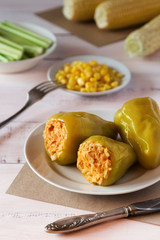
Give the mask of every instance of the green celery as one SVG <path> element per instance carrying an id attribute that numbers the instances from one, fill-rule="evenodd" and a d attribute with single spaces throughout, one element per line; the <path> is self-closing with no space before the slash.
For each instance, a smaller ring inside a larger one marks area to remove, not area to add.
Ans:
<path id="1" fill-rule="evenodd" d="M 28 45 L 27 43 L 26 45 L 27 41 L 24 41 L 23 45 L 22 43 L 18 44 L 16 43 L 14 37 L 12 42 L 11 40 L 10 40 L 6 38 L 0 36 L 0 42 L 8 45 L 12 47 L 14 47 L 20 50 L 24 50 L 24 52 L 26 52 L 28 56 L 33 57 L 39 56 L 39 55 L 43 54 L 44 50 L 44 48 L 36 46 L 32 44 Z"/>
<path id="2" fill-rule="evenodd" d="M 52 40 L 48 39 L 20 26 L 17 25 L 7 21 L 3 21 L 0 25 L 0 61 L 3 62 L 16 61 L 14 60 L 26 59 L 31 57 L 35 57 L 40 55 L 53 43 Z"/>
<path id="3" fill-rule="evenodd" d="M 3 43 L 0 43 L 0 54 L 5 55 L 11 57 L 15 60 L 20 60 L 23 54 L 23 51 L 18 49 L 16 49 L 13 47 L 7 45 Z"/>
<path id="4" fill-rule="evenodd" d="M 2 43 L 12 47 L 16 49 L 18 49 L 22 51 L 23 51 L 23 47 L 20 45 L 16 43 L 1 36 L 0 37 L 0 43 Z"/>
<path id="5" fill-rule="evenodd" d="M 2 24 L 7 26 L 20 32 L 22 32 L 31 36 L 39 39 L 49 44 L 48 45 L 49 47 L 52 43 L 52 40 L 51 40 L 40 35 L 33 32 L 18 25 L 12 23 L 8 21 L 3 21 Z"/>
<path id="6" fill-rule="evenodd" d="M 28 54 L 26 55 L 30 57 L 35 57 L 41 55 L 43 53 L 44 49 L 41 47 L 34 46 L 30 46 L 24 45 L 24 53 Z"/>
<path id="7" fill-rule="evenodd" d="M 28 40 L 33 43 L 37 45 L 38 46 L 45 48 L 45 49 L 49 47 L 49 45 L 45 42 L 43 41 L 38 38 L 33 37 L 33 36 L 23 32 L 17 30 L 10 27 L 6 26 L 1 23 L 0 24 L 0 28 L 1 30 L 5 30 L 6 32 L 11 33 L 16 36 L 17 36 L 21 39 L 25 39 Z"/>
<path id="8" fill-rule="evenodd" d="M 8 58 L 7 57 L 0 54 L 0 62 L 9 62 Z"/>
<path id="9" fill-rule="evenodd" d="M 9 61 L 14 61 L 14 58 L 10 56 L 5 55 L 5 56 L 8 60 Z"/>
<path id="10" fill-rule="evenodd" d="M 11 33 L 5 31 L 1 29 L 0 30 L 0 34 L 4 36 L 3 37 L 18 44 L 19 46 L 20 44 L 23 48 L 23 45 L 31 46 L 35 46 L 37 45 L 33 43 L 28 40 L 20 38 L 17 36 Z"/>

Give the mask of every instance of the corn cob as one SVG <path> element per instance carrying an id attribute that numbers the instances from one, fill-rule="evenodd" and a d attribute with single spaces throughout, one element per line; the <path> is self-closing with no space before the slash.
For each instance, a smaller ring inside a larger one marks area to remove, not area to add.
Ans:
<path id="1" fill-rule="evenodd" d="M 159 15 L 152 20 L 139 29 L 131 33 L 126 39 L 125 43 L 125 47 L 126 51 L 130 57 L 142 56 L 146 56 L 151 54 L 155 52 L 156 50 L 160 49 L 160 15 Z"/>
<path id="2" fill-rule="evenodd" d="M 101 29 L 115 29 L 136 25 L 142 23 L 144 23 L 150 20 L 159 14 L 160 14 L 160 0 L 108 0 L 104 2 L 103 2 L 96 7 L 94 18 L 97 26 Z"/>
<path id="3" fill-rule="evenodd" d="M 64 0 L 63 3 L 63 15 L 69 20 L 81 21 L 85 21 L 88 20 L 93 19 L 94 13 L 96 6 L 104 0 Z"/>

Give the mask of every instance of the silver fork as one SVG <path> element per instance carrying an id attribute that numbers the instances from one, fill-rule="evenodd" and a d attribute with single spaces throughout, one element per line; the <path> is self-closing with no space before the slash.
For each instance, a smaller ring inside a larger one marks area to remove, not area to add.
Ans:
<path id="1" fill-rule="evenodd" d="M 58 83 L 50 82 L 42 82 L 30 90 L 27 95 L 27 100 L 24 106 L 17 112 L 13 115 L 7 119 L 0 123 L 0 128 L 4 126 L 13 119 L 21 113 L 27 108 L 37 101 L 41 99 L 48 93 L 56 89 L 57 88 L 64 86 L 64 85 Z"/>

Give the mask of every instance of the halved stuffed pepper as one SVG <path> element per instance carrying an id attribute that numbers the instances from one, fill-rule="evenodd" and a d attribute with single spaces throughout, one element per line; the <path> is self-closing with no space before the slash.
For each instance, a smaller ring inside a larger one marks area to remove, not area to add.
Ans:
<path id="1" fill-rule="evenodd" d="M 88 181 L 93 184 L 104 186 L 110 185 L 114 183 L 120 179 L 126 172 L 136 161 L 136 155 L 132 147 L 128 144 L 114 140 L 104 136 L 91 136 L 82 143 L 79 148 L 78 152 L 77 167 Z"/>
<path id="2" fill-rule="evenodd" d="M 84 112 L 68 112 L 64 113 L 60 113 L 55 115 L 48 119 L 46 123 L 45 129 L 43 135 L 45 147 L 47 152 L 50 157 L 50 160 L 62 165 L 65 165 L 73 163 L 77 161 L 77 152 L 80 144 L 87 138 L 93 135 L 97 134 L 106 136 L 115 139 L 117 136 L 117 129 L 115 123 L 105 120 L 96 115 Z"/>

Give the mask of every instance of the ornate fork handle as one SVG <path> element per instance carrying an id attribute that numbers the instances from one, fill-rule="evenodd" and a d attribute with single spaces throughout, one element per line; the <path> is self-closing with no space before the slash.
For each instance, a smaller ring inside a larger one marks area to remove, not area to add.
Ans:
<path id="1" fill-rule="evenodd" d="M 76 231 L 93 225 L 100 223 L 117 219 L 121 218 L 128 217 L 129 214 L 128 209 L 127 207 L 122 207 L 109 211 L 100 213 L 81 215 L 67 218 L 59 220 L 47 225 L 45 228 L 46 232 L 55 233 L 63 233 Z"/>
<path id="2" fill-rule="evenodd" d="M 155 198 L 157 199 L 152 199 L 140 202 L 136 202 L 131 204 L 130 205 L 115 209 L 108 211 L 92 214 L 80 215 L 78 216 L 61 219 L 52 223 L 48 224 L 45 228 L 46 232 L 53 233 L 63 233 L 72 232 L 87 227 L 107 221 L 123 218 L 136 216 L 153 213 L 160 212 L 160 198 Z"/>

